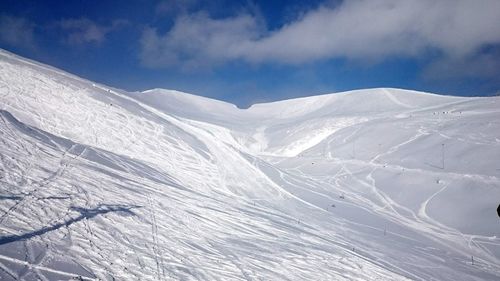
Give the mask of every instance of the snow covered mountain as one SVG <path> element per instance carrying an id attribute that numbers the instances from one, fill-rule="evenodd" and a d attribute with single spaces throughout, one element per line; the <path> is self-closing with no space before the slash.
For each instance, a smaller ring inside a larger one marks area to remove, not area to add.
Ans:
<path id="1" fill-rule="evenodd" d="M 0 280 L 64 280 L 75 278 L 86 280 L 497 280 L 500 276 L 500 221 L 495 213 L 500 200 L 500 99 L 448 97 L 396 89 L 371 89 L 259 104 L 244 110 L 227 103 L 160 88 L 136 94 L 110 88 L 0 50 Z"/>

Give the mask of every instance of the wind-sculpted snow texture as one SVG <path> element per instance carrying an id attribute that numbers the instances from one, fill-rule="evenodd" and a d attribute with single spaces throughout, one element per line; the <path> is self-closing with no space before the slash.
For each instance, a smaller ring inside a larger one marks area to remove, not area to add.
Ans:
<path id="1" fill-rule="evenodd" d="M 139 93 L 130 93 L 90 82 L 53 68 L 0 51 L 0 280 L 9 280 L 208 280 L 500 280 L 500 221 L 495 214 L 500 198 L 500 99 L 447 97 L 395 89 L 364 90 L 254 105 L 244 110 L 223 102 L 172 91 L 157 89 Z"/>

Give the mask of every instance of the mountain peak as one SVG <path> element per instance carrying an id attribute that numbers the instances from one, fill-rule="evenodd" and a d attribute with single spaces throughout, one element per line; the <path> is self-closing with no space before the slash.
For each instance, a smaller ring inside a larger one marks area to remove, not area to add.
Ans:
<path id="1" fill-rule="evenodd" d="M 161 280 L 195 279 L 338 280 L 344 279 L 375 280 L 498 280 L 500 276 L 500 244 L 496 211 L 500 195 L 498 169 L 500 154 L 500 99 L 447 97 L 405 90 L 384 88 L 360 90 L 258 104 L 244 110 L 228 103 L 171 90 L 157 89 L 131 93 L 82 79 L 64 72 L 2 53 L 0 57 L 0 154 L 0 279 Z"/>

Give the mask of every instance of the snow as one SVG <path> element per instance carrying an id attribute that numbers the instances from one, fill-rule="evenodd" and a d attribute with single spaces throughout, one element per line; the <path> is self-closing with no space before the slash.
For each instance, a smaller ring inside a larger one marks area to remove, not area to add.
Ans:
<path id="1" fill-rule="evenodd" d="M 386 88 L 361 90 L 260 104 L 243 110 L 224 102 L 159 88 L 137 94 L 114 89 L 0 50 L 0 280 L 60 280 L 79 276 L 86 280 L 477 280 L 499 280 L 500 274 L 500 222 L 496 214 L 500 196 L 500 101 L 499 97 L 481 98 L 448 97 L 412 91 Z"/>

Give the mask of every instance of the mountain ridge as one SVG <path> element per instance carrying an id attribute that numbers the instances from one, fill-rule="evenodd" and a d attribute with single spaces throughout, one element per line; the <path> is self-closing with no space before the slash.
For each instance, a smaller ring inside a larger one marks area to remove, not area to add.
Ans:
<path id="1" fill-rule="evenodd" d="M 92 82 L 50 67 L 44 68 L 18 57 L 14 60 L 3 52 L 0 59 L 0 278 L 8 280 L 59 279 L 81 276 L 84 280 L 124 279 L 129 280 L 246 280 L 260 279 L 283 280 L 497 280 L 500 275 L 500 241 L 495 211 L 500 193 L 499 160 L 500 156 L 500 98 L 446 97 L 385 88 L 261 104 L 244 111 L 228 103 L 166 90 L 168 94 L 151 91 L 142 96 Z"/>

